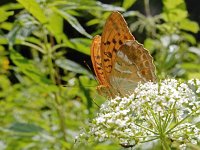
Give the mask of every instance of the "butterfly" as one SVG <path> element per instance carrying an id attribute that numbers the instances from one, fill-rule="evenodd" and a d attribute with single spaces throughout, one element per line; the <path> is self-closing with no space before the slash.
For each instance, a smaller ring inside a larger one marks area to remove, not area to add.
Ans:
<path id="1" fill-rule="evenodd" d="M 143 46 L 143 45 L 136 41 L 134 37 L 131 33 L 123 16 L 119 12 L 115 11 L 111 13 L 111 14 L 106 21 L 103 31 L 102 36 L 96 35 L 93 39 L 91 46 L 91 58 L 95 74 L 100 85 L 97 88 L 100 94 L 106 96 L 110 97 L 114 97 L 118 95 L 122 96 L 126 96 L 134 92 L 134 90 L 139 82 L 143 83 L 149 81 L 156 82 L 155 68 L 152 57 L 147 50 Z"/>

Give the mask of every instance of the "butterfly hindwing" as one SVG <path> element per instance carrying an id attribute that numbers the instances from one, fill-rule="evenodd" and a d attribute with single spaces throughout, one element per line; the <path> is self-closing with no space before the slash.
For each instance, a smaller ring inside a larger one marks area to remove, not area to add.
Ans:
<path id="1" fill-rule="evenodd" d="M 116 55 L 116 58 L 114 63 L 113 66 L 110 77 L 110 82 L 113 88 L 117 90 L 120 94 L 124 96 L 129 93 L 133 92 L 138 83 L 139 82 L 143 82 L 142 83 L 150 81 L 154 82 L 156 81 L 155 68 L 152 57 L 149 53 L 143 46 L 143 45 L 139 43 L 135 40 L 136 41 L 129 40 L 124 43 L 119 49 Z"/>

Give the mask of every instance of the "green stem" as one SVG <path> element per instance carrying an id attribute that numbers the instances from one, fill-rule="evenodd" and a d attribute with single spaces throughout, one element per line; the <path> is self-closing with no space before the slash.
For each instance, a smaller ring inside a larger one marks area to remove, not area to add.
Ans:
<path id="1" fill-rule="evenodd" d="M 156 135 L 157 133 L 154 131 L 150 129 L 140 125 L 135 123 L 135 125 L 140 127 L 153 133 Z"/>
<path id="2" fill-rule="evenodd" d="M 163 149 L 164 150 L 170 150 L 171 149 L 168 142 L 167 141 L 168 139 L 164 136 L 166 135 L 162 135 L 161 140 L 162 145 Z"/>
<path id="3" fill-rule="evenodd" d="M 65 118 L 65 112 L 64 114 L 63 108 L 59 101 L 59 95 L 56 93 L 54 93 L 56 105 L 55 106 L 59 119 L 61 132 L 63 133 L 64 142 L 65 141 L 67 141 L 66 128 L 65 120 L 66 116 Z"/>
<path id="4" fill-rule="evenodd" d="M 160 127 L 158 122 L 159 122 L 154 112 L 149 105 L 148 103 L 147 106 L 147 107 L 154 119 L 156 126 L 157 131 L 160 132 Z"/>
<path id="5" fill-rule="evenodd" d="M 139 143 L 145 143 L 159 139 L 157 138 L 152 138 L 154 139 L 144 140 L 146 141 L 142 141 Z"/>
<path id="6" fill-rule="evenodd" d="M 144 4 L 145 10 L 147 17 L 150 17 L 151 15 L 150 11 L 149 0 L 144 0 Z"/>
<path id="7" fill-rule="evenodd" d="M 172 113 L 172 111 L 171 111 L 168 113 L 163 125 L 165 129 L 166 130 L 167 130 L 169 125 L 170 125 L 172 120 L 174 119 L 172 117 L 171 119 Z M 170 110 L 173 110 L 174 109 L 176 105 L 176 100 L 172 107 L 170 105 Z"/>
<path id="8" fill-rule="evenodd" d="M 54 94 L 54 103 L 53 103 L 57 113 L 59 119 L 60 125 L 60 129 L 63 134 L 63 140 L 66 141 L 67 141 L 66 129 L 65 118 L 65 113 L 64 113 L 62 105 L 59 98 L 59 93 L 57 92 L 52 93 Z M 55 72 L 52 58 L 52 51 L 50 47 L 48 45 L 47 35 L 46 37 L 45 35 L 44 42 L 45 49 L 47 53 L 48 64 L 50 77 L 54 85 L 55 84 L 56 84 L 55 76 Z"/>
<path id="9" fill-rule="evenodd" d="M 197 112 L 200 108 L 199 106 L 198 108 L 184 118 L 177 123 L 169 129 L 166 133 L 168 134 L 169 133 L 175 128 L 183 122 L 188 118 L 194 114 L 195 112 L 196 114 L 196 110 Z"/>

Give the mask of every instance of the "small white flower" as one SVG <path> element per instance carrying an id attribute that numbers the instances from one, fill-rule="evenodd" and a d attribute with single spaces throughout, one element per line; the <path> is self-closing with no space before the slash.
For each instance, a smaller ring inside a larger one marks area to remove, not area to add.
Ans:
<path id="1" fill-rule="evenodd" d="M 186 144 L 182 144 L 179 146 L 180 150 L 186 150 L 187 147 Z"/>
<path id="2" fill-rule="evenodd" d="M 97 119 L 96 117 L 97 124 L 104 122 L 106 120 L 102 117 L 98 117 Z"/>
<path id="3" fill-rule="evenodd" d="M 192 144 L 196 145 L 197 144 L 197 140 L 192 139 L 191 142 Z"/>
<path id="4" fill-rule="evenodd" d="M 155 83 L 149 82 L 143 84 L 139 83 L 133 94 L 129 96 L 122 98 L 118 96 L 114 99 L 108 100 L 101 106 L 100 111 L 97 117 L 92 122 L 90 130 L 87 134 L 88 135 L 99 141 L 105 141 L 109 139 L 115 140 L 121 144 L 136 143 L 140 144 L 151 139 L 153 137 L 159 139 L 161 129 L 166 131 L 162 131 L 167 134 L 166 137 L 170 137 L 170 139 L 177 139 L 184 143 L 180 145 L 180 149 L 186 149 L 186 145 L 184 142 L 186 141 L 194 144 L 200 142 L 200 129 L 194 124 L 192 124 L 192 118 L 196 116 L 197 117 L 199 116 L 200 112 L 199 106 L 200 102 L 197 95 L 200 89 L 200 80 L 196 79 L 187 81 L 188 85 L 174 79 L 166 79 L 159 83 Z"/>

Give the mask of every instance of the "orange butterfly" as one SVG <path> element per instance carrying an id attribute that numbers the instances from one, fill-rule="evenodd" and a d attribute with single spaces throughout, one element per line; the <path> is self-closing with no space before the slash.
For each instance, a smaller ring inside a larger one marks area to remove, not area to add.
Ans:
<path id="1" fill-rule="evenodd" d="M 102 36 L 96 35 L 92 41 L 91 50 L 91 58 L 94 70 L 98 81 L 100 85 L 96 89 L 100 92 L 98 93 L 111 97 L 115 97 L 116 95 L 125 96 L 132 93 L 139 82 L 143 83 L 148 81 L 152 81 L 152 82 L 156 81 L 155 68 L 152 57 L 149 53 L 143 46 L 143 45 L 137 42 L 134 37 L 131 33 L 128 27 L 126 22 L 123 17 L 119 12 L 113 12 L 109 17 L 106 22 L 103 31 Z"/>

